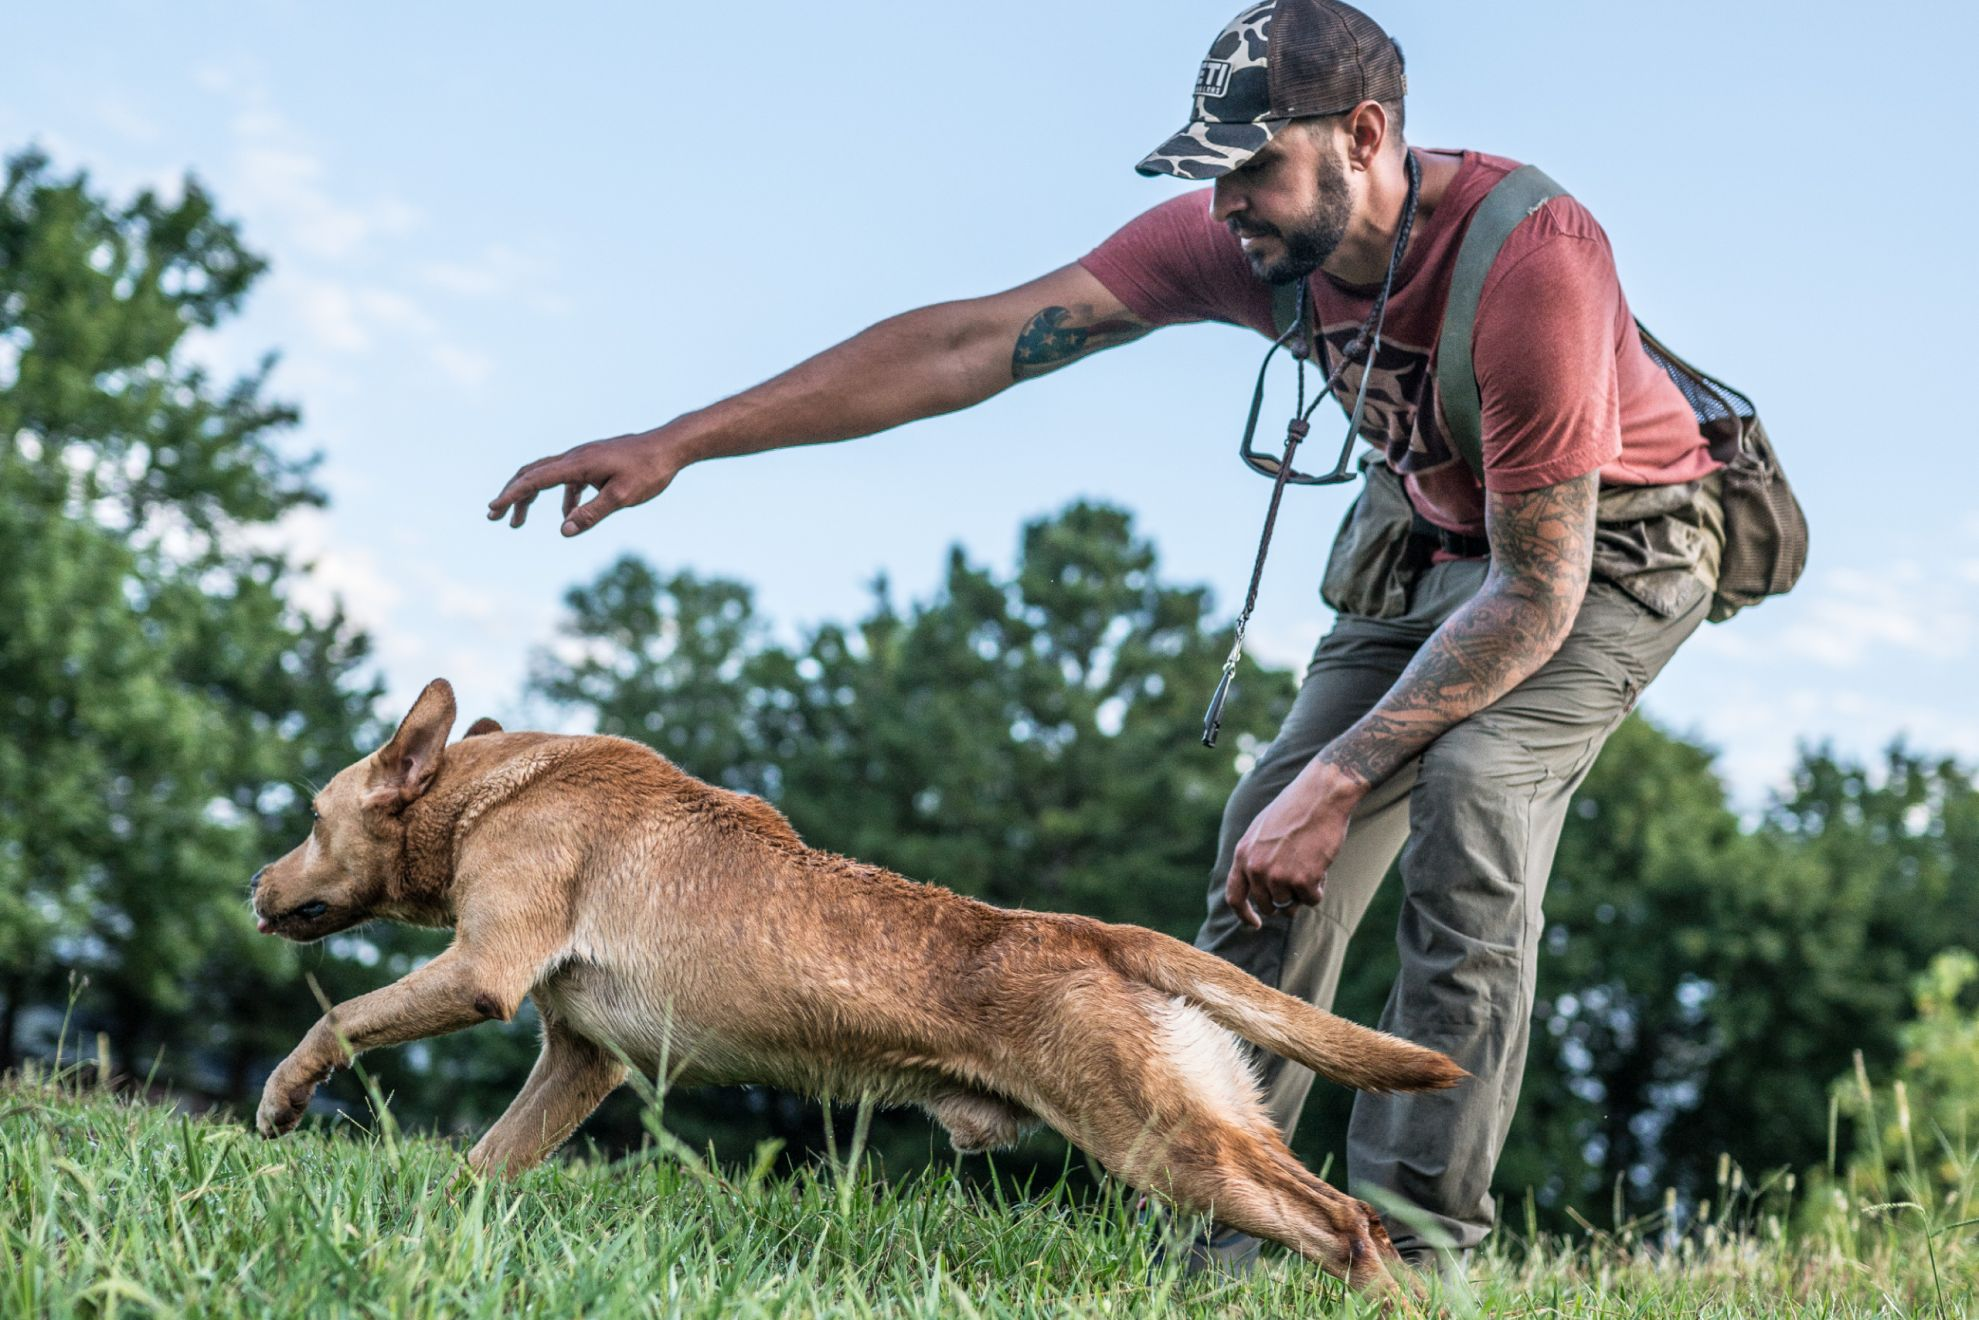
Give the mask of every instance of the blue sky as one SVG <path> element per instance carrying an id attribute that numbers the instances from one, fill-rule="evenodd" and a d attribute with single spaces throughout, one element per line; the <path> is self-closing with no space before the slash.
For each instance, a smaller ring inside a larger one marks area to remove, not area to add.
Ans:
<path id="1" fill-rule="evenodd" d="M 1173 579 L 1210 582 L 1226 615 L 1239 604 L 1268 488 L 1231 457 L 1260 340 L 1225 327 L 1179 327 L 1008 393 L 980 408 L 863 441 L 691 468 L 662 499 L 568 542 L 541 516 L 519 534 L 484 522 L 482 506 L 520 462 L 594 438 L 644 428 L 754 382 L 896 310 L 1009 286 L 1070 260 L 1180 185 L 1139 179 L 1131 164 L 1183 121 L 1195 63 L 1228 13 L 1222 4 L 809 5 L 769 0 L 749 7 L 122 3 L 13 6 L 0 47 L 0 148 L 39 144 L 117 195 L 197 174 L 274 264 L 244 316 L 195 350 L 225 369 L 279 347 L 278 392 L 305 410 L 295 444 L 323 450 L 331 507 L 282 531 L 317 560 L 311 603 L 339 596 L 373 633 L 395 701 L 444 673 L 470 708 L 516 714 L 529 651 L 553 637 L 561 592 L 625 551 L 752 583 L 764 613 L 786 630 L 857 614 L 878 571 L 906 598 L 933 587 L 948 543 L 1007 565 L 1020 522 L 1087 495 L 1133 508 Z M 1974 359 L 1968 75 L 1979 27 L 1969 6 L 1740 3 L 1601 6 L 1545 0 L 1508 7 L 1438 2 L 1370 6 L 1408 53 L 1412 142 L 1477 148 L 1539 163 L 1587 203 L 1609 231 L 1631 304 L 1666 340 L 1757 398 L 1814 526 L 1814 559 L 1799 591 L 1698 636 L 1645 699 L 1651 714 L 1721 749 L 1721 766 L 1749 802 L 1779 780 L 1802 739 L 1868 755 L 1895 736 L 1978 759 L 1979 505 L 1967 470 L 1979 433 L 1962 387 Z M 1291 492 L 1251 635 L 1256 651 L 1299 663 L 1329 621 L 1314 584 L 1346 494 Z"/>

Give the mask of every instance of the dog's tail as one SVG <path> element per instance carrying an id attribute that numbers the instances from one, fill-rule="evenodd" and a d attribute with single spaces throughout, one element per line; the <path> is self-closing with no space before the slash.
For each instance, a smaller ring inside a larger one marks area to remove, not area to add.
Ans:
<path id="1" fill-rule="evenodd" d="M 1197 1005 L 1209 1018 L 1246 1040 L 1299 1063 L 1337 1083 L 1363 1091 L 1411 1091 L 1447 1088 L 1469 1075 L 1444 1054 L 1346 1020 L 1269 987 L 1224 960 L 1165 935 L 1137 927 L 1106 926 L 1107 959 L 1122 975 Z"/>

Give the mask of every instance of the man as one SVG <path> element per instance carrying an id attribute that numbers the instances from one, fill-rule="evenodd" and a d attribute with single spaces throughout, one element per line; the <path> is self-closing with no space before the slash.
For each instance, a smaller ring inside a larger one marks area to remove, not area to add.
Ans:
<path id="1" fill-rule="evenodd" d="M 1338 613 L 1281 732 L 1229 799 L 1200 944 L 1289 992 L 1330 1004 L 1349 936 L 1398 850 L 1406 898 L 1398 934 L 1403 961 L 1381 1027 L 1451 1054 L 1475 1079 L 1447 1093 L 1358 1097 L 1349 1135 L 1351 1185 L 1383 1208 L 1404 1255 L 1474 1247 L 1492 1224 L 1490 1177 L 1513 1115 L 1525 1055 L 1544 888 L 1569 795 L 1640 691 L 1705 616 L 1715 565 L 1714 464 L 1684 398 L 1641 349 L 1603 232 L 1571 197 L 1552 199 L 1516 229 L 1491 267 L 1476 310 L 1473 359 L 1482 412 L 1482 482 L 1448 437 L 1432 364 L 1458 247 L 1477 204 L 1514 163 L 1471 152 L 1411 151 L 1404 143 L 1402 53 L 1368 16 L 1335 0 L 1263 0 L 1225 26 L 1200 70 L 1191 122 L 1138 168 L 1215 184 L 1156 205 L 1080 261 L 1003 294 L 916 310 L 881 323 L 760 386 L 647 432 L 589 444 L 523 467 L 489 506 L 520 527 L 536 494 L 561 485 L 566 536 L 658 494 L 692 461 L 855 437 L 961 407 L 1167 324 L 1220 319 L 1277 338 L 1272 287 L 1304 283 L 1323 362 L 1342 362 L 1335 393 L 1350 401 L 1370 371 L 1362 433 L 1377 458 L 1326 572 L 1326 595 Z M 1662 561 L 1655 587 L 1592 573 L 1600 490 L 1667 488 L 1691 530 L 1685 562 Z M 1288 1135 L 1312 1080 L 1308 1072 L 1261 1059 L 1268 1099 Z M 1210 1236 L 1196 1257 L 1244 1260 L 1256 1244 Z M 1388 298 L 1379 292 L 1405 233 Z"/>

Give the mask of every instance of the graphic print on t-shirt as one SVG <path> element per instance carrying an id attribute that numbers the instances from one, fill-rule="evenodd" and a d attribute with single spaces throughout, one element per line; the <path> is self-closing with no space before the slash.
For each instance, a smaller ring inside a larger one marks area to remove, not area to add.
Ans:
<path id="1" fill-rule="evenodd" d="M 1434 422 L 1434 408 L 1430 406 L 1432 383 L 1429 347 L 1400 343 L 1384 334 L 1375 357 L 1360 431 L 1361 437 L 1383 451 L 1391 468 L 1402 474 L 1418 473 L 1441 466 L 1456 457 Z M 1334 392 L 1350 415 L 1366 368 L 1358 360 L 1347 363 Z M 1337 363 L 1358 332 L 1360 324 L 1351 322 L 1322 328 L 1331 363 Z"/>

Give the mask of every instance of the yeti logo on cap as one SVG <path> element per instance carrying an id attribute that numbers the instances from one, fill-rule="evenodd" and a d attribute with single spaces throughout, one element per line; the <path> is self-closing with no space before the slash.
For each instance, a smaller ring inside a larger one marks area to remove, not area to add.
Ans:
<path id="1" fill-rule="evenodd" d="M 1231 74 L 1231 66 L 1228 61 L 1211 59 L 1203 62 L 1200 68 L 1194 91 L 1198 97 L 1221 98 L 1227 90 Z"/>

